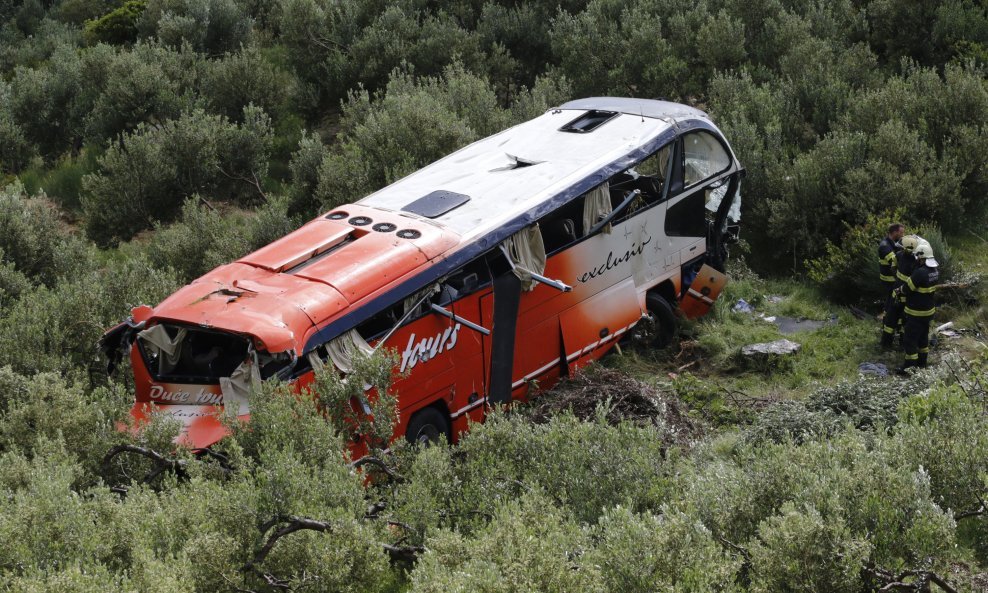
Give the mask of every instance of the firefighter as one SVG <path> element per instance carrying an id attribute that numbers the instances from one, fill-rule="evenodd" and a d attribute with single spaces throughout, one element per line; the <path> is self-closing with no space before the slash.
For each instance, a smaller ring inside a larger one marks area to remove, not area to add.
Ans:
<path id="1" fill-rule="evenodd" d="M 896 254 L 895 277 L 894 289 L 898 288 L 905 284 L 914 270 L 916 261 L 913 250 L 926 241 L 916 235 L 905 235 L 900 242 L 903 249 Z M 895 297 L 886 300 L 886 308 L 883 320 L 883 331 L 881 345 L 885 348 L 891 348 L 893 344 L 893 338 L 896 333 L 901 330 L 903 324 L 902 311 L 904 304 L 903 297 Z"/>
<path id="2" fill-rule="evenodd" d="M 888 311 L 892 305 L 892 292 L 895 287 L 895 275 L 896 253 L 899 249 L 898 242 L 905 233 L 905 226 L 900 223 L 891 223 L 887 230 L 887 236 L 880 241 L 878 247 L 879 277 L 882 286 L 883 310 Z M 883 330 L 882 344 L 885 344 L 885 334 Z"/>
<path id="3" fill-rule="evenodd" d="M 897 370 L 903 374 L 908 367 L 926 367 L 928 362 L 929 344 L 929 326 L 936 309 L 935 304 L 935 296 L 936 286 L 939 280 L 938 263 L 929 244 L 924 242 L 915 247 L 916 266 L 914 271 L 900 288 L 895 290 L 906 298 L 903 310 L 904 322 L 904 332 L 903 341 L 906 354 L 904 365 Z"/>

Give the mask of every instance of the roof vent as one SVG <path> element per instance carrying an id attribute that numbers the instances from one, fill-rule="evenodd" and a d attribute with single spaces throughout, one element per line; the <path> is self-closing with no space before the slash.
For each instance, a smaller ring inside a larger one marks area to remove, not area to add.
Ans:
<path id="1" fill-rule="evenodd" d="M 404 206 L 401 210 L 431 219 L 436 218 L 464 204 L 470 200 L 469 196 L 451 191 L 441 190 L 436 190 Z"/>
<path id="2" fill-rule="evenodd" d="M 587 133 L 591 132 L 618 115 L 618 112 L 597 110 L 590 110 L 558 129 L 563 132 L 582 133 Z"/>

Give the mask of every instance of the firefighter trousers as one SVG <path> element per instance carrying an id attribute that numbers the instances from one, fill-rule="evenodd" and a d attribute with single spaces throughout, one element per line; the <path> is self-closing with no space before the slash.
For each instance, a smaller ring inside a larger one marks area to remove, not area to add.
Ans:
<path id="1" fill-rule="evenodd" d="M 905 351 L 905 361 L 904 368 L 916 366 L 921 367 L 927 367 L 929 348 L 929 331 L 931 316 L 917 317 L 904 312 L 904 330 L 903 343 Z"/>
<path id="2" fill-rule="evenodd" d="M 893 291 L 894 283 L 887 282 L 883 282 L 883 286 L 885 293 L 883 324 L 883 331 L 881 341 L 884 346 L 892 346 L 894 335 L 899 329 L 902 324 L 902 305 Z"/>

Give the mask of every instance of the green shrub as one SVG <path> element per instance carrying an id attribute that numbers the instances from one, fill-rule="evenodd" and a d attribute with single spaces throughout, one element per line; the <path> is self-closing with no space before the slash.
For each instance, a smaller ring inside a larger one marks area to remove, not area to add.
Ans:
<path id="1" fill-rule="evenodd" d="M 778 514 L 768 519 L 760 525 L 757 540 L 750 550 L 752 566 L 752 592 L 796 591 L 830 591 L 836 593 L 855 593 L 861 590 L 860 570 L 869 553 L 869 546 L 866 540 L 854 537 L 846 525 L 835 519 L 826 519 L 814 508 L 808 505 L 801 509 L 790 503 L 785 503 Z"/>
<path id="2" fill-rule="evenodd" d="M 449 530 L 437 531 L 426 543 L 426 551 L 410 575 L 411 591 L 419 593 L 478 590 L 494 592 L 539 591 L 550 593 L 605 591 L 597 567 L 582 557 L 589 545 L 586 535 L 552 501 L 537 491 L 522 494 L 517 500 L 507 500 L 495 514 L 491 523 L 471 537 Z"/>
<path id="3" fill-rule="evenodd" d="M 604 580 L 606 591 L 639 592 L 666 591 L 680 593 L 692 592 L 733 591 L 738 590 L 735 581 L 742 560 L 733 557 L 714 538 L 713 534 L 699 522 L 686 514 L 666 509 L 659 516 L 648 513 L 639 515 L 619 506 L 605 512 L 595 530 L 596 544 L 588 554 L 587 561 L 598 567 Z"/>
<path id="4" fill-rule="evenodd" d="M 37 146 L 38 152 L 47 159 L 53 159 L 74 144 L 82 135 L 82 122 L 89 107 L 81 101 L 81 89 L 84 82 L 81 75 L 80 58 L 73 47 L 59 46 L 42 68 L 17 67 L 10 81 L 9 108 L 14 123 L 19 126 L 27 141 Z"/>
<path id="5" fill-rule="evenodd" d="M 809 278 L 820 285 L 827 295 L 838 302 L 851 304 L 874 303 L 882 298 L 882 288 L 878 278 L 877 246 L 879 241 L 886 236 L 887 226 L 893 221 L 902 220 L 902 212 L 887 212 L 883 214 L 869 216 L 864 224 L 856 226 L 845 225 L 844 234 L 839 242 L 826 241 L 826 255 L 806 262 Z M 940 230 L 934 226 L 921 223 L 914 226 L 907 221 L 907 233 L 920 235 L 930 243 L 940 267 L 940 282 L 949 282 L 954 275 L 951 252 Z"/>
<path id="6" fill-rule="evenodd" d="M 252 104 L 270 114 L 277 114 L 281 112 L 287 98 L 292 92 L 293 79 L 288 73 L 264 57 L 259 46 L 253 43 L 233 53 L 226 54 L 223 58 L 206 62 L 200 89 L 201 94 L 208 104 L 211 111 L 224 115 L 232 120 L 236 121 L 243 117 L 245 107 Z"/>
<path id="7" fill-rule="evenodd" d="M 86 52 L 83 64 L 93 105 L 85 120 L 86 140 L 93 147 L 103 147 L 119 143 L 123 134 L 134 131 L 141 122 L 155 127 L 169 119 L 178 117 L 183 109 L 189 105 L 182 79 L 173 75 L 166 67 L 167 62 L 182 59 L 162 47 L 153 49 L 143 44 L 130 51 L 122 50 L 110 51 L 108 47 L 101 45 Z"/>
<path id="8" fill-rule="evenodd" d="M 74 369 L 84 369 L 96 372 L 101 367 L 97 361 L 95 344 L 105 330 L 119 322 L 133 306 L 158 302 L 177 287 L 177 281 L 172 275 L 149 267 L 145 261 L 135 259 L 122 263 L 113 263 L 105 267 L 88 260 L 75 270 L 75 276 L 62 280 L 52 288 L 42 286 L 23 293 L 14 304 L 0 313 L 0 366 L 11 365 L 16 372 L 30 374 L 45 371 L 68 372 Z"/>
<path id="9" fill-rule="evenodd" d="M 25 194 L 23 186 L 17 181 L 0 190 L 0 252 L 3 260 L 11 262 L 16 269 L 28 277 L 47 284 L 53 284 L 60 273 L 68 271 L 61 264 L 62 250 L 67 248 L 68 240 L 56 210 L 47 203 L 43 193 L 31 199 Z"/>
<path id="10" fill-rule="evenodd" d="M 221 116 L 213 116 L 197 110 L 155 127 L 140 123 L 134 132 L 124 135 L 120 144 L 110 147 L 100 159 L 98 171 L 83 178 L 83 204 L 89 236 L 99 244 L 108 245 L 129 237 L 159 221 L 167 222 L 175 218 L 185 197 L 198 193 L 245 201 L 256 200 L 261 191 L 259 180 L 264 178 L 271 141 L 270 119 L 260 110 L 249 105 L 244 111 L 244 122 L 237 126 Z"/>
<path id="11" fill-rule="evenodd" d="M 189 282 L 216 267 L 233 261 L 289 233 L 297 226 L 296 221 L 287 215 L 287 203 L 285 199 L 275 199 L 251 213 L 235 212 L 222 212 L 208 208 L 196 195 L 183 203 L 180 220 L 167 226 L 158 225 L 152 238 L 146 245 L 140 247 L 154 267 L 161 269 L 172 268 L 182 282 Z"/>
<path id="12" fill-rule="evenodd" d="M 88 44 L 104 43 L 119 45 L 135 41 L 138 35 L 137 24 L 146 7 L 146 0 L 128 0 L 121 5 L 103 16 L 87 21 L 84 28 L 84 37 Z"/>
<path id="13" fill-rule="evenodd" d="M 140 38 L 155 38 L 166 46 L 179 48 L 188 43 L 197 52 L 215 56 L 234 51 L 241 47 L 249 44 L 253 21 L 235 0 L 147 0 L 145 9 L 136 22 Z"/>

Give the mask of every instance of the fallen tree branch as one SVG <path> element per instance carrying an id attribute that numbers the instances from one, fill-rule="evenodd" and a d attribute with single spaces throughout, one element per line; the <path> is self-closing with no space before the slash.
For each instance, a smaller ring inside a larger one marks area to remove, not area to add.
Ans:
<path id="1" fill-rule="evenodd" d="M 399 483 L 405 481 L 404 477 L 397 473 L 380 459 L 380 458 L 368 455 L 353 461 L 348 466 L 351 470 L 355 470 L 367 465 L 372 465 L 376 467 L 389 477 Z"/>
<path id="2" fill-rule="evenodd" d="M 183 477 L 185 461 L 166 457 L 156 451 L 148 448 L 130 444 L 121 444 L 111 448 L 104 457 L 101 463 L 101 469 L 104 474 L 109 473 L 111 462 L 119 455 L 123 453 L 134 453 L 147 458 L 154 462 L 154 467 L 140 480 L 145 484 L 149 483 L 165 471 L 171 471 Z"/>
<path id="3" fill-rule="evenodd" d="M 878 593 L 885 593 L 893 591 L 919 592 L 928 592 L 930 583 L 935 584 L 947 593 L 958 593 L 956 589 L 942 577 L 933 571 L 921 570 L 905 570 L 897 575 L 887 570 L 871 566 L 864 566 L 861 571 L 878 583 L 871 588 Z"/>
<path id="4" fill-rule="evenodd" d="M 313 530 L 321 532 L 331 531 L 333 527 L 331 523 L 290 515 L 280 515 L 273 518 L 261 526 L 262 537 L 272 528 L 280 523 L 288 523 L 283 527 L 274 531 L 259 551 L 255 554 L 254 558 L 246 563 L 242 570 L 246 571 L 253 570 L 255 566 L 263 561 L 271 551 L 278 540 L 292 533 L 303 530 Z"/>

